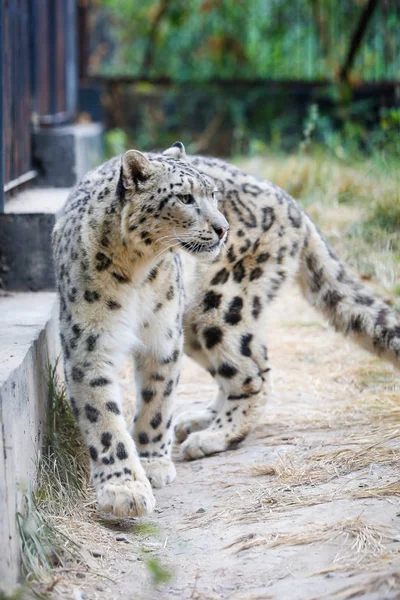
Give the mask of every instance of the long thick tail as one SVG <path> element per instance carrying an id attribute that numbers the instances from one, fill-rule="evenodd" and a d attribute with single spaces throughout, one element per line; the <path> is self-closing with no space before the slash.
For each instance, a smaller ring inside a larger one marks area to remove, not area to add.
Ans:
<path id="1" fill-rule="evenodd" d="M 382 300 L 375 296 L 372 290 L 365 286 L 354 276 L 347 269 L 319 232 L 314 224 L 308 219 L 308 236 L 303 249 L 298 279 L 303 292 L 307 300 L 324 314 L 336 330 L 349 335 L 364 348 L 392 362 L 400 370 L 400 316 Z"/>

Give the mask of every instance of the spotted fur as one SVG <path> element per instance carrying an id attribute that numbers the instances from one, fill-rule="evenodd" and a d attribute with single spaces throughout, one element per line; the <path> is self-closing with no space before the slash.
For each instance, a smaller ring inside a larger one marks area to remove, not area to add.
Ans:
<path id="1" fill-rule="evenodd" d="M 179 374 L 183 343 L 184 294 L 180 256 L 175 250 L 179 247 L 195 255 L 205 255 L 211 259 L 216 257 L 226 236 L 227 222 L 216 206 L 214 182 L 185 162 L 172 157 L 146 157 L 135 150 L 112 160 L 87 175 L 71 194 L 53 233 L 54 254 L 60 302 L 60 329 L 67 385 L 73 414 L 78 423 L 90 455 L 92 480 L 96 489 L 99 508 L 119 516 L 140 515 L 151 512 L 155 504 L 151 486 L 159 487 L 174 480 L 176 470 L 170 458 L 173 437 L 172 405 Z M 131 353 L 135 363 L 138 404 L 133 434 L 128 431 L 122 411 L 118 372 L 121 361 Z M 179 144 L 175 149 L 178 157 L 183 151 Z"/>
<path id="2" fill-rule="evenodd" d="M 210 264 L 194 265 L 190 257 L 183 256 L 184 276 L 188 279 L 185 318 L 185 351 L 208 370 L 218 383 L 219 391 L 216 399 L 202 411 L 189 410 L 180 415 L 175 425 L 176 437 L 181 443 L 181 454 L 188 459 L 198 458 L 233 447 L 244 438 L 259 418 L 270 393 L 269 378 L 270 370 L 263 323 L 265 310 L 287 281 L 296 279 L 309 302 L 323 313 L 330 323 L 339 331 L 350 336 L 362 346 L 390 361 L 400 369 L 400 325 L 398 315 L 352 274 L 329 246 L 314 224 L 289 195 L 271 183 L 246 174 L 239 169 L 220 160 L 202 157 L 189 157 L 187 162 L 214 180 L 219 192 L 219 207 L 231 226 L 226 249 Z M 190 279 L 192 270 L 197 269 L 198 277 Z"/>
<path id="3" fill-rule="evenodd" d="M 55 260 L 60 296 L 60 330 L 72 411 L 79 424 L 91 457 L 92 474 L 100 508 L 122 515 L 144 514 L 153 508 L 154 502 L 148 478 L 155 488 L 173 480 L 175 471 L 170 455 L 173 434 L 172 406 L 182 348 L 211 373 L 220 388 L 216 399 L 201 412 L 189 410 L 176 420 L 174 429 L 184 457 L 190 460 L 237 446 L 258 420 L 268 397 L 270 369 L 263 325 L 264 311 L 288 280 L 296 278 L 307 299 L 319 309 L 337 330 L 352 336 L 357 342 L 400 366 L 400 327 L 397 315 L 349 272 L 308 217 L 288 194 L 269 182 L 251 176 L 222 161 L 201 157 L 187 157 L 179 142 L 162 155 L 142 155 L 135 150 L 110 161 L 89 174 L 73 192 L 54 233 Z M 134 355 L 139 403 L 132 439 L 123 420 L 117 374 L 118 364 L 129 352 Z M 231 227 L 224 251 L 219 251 L 226 238 L 227 220 Z M 218 188 L 218 210 L 212 193 Z"/>

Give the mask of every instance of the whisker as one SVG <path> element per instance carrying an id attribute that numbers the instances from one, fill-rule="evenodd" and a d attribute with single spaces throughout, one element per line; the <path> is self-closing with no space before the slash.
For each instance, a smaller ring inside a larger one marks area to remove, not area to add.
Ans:
<path id="1" fill-rule="evenodd" d="M 175 243 L 162 250 L 156 256 L 154 260 L 158 258 L 160 255 L 174 247 L 181 245 L 179 241 Z"/>

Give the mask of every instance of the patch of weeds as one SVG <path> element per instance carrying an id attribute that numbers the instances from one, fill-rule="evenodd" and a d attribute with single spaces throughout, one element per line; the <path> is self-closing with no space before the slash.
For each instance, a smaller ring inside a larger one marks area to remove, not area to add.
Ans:
<path id="1" fill-rule="evenodd" d="M 400 253 L 400 241 L 398 232 L 392 232 L 382 229 L 372 218 L 359 224 L 357 230 L 356 227 L 352 230 L 350 236 L 359 234 L 362 238 L 369 246 L 369 252 L 384 251 L 390 253 Z M 394 263 L 395 254 L 392 258 Z"/>
<path id="2" fill-rule="evenodd" d="M 88 461 L 86 449 L 81 441 L 80 434 L 73 417 L 67 401 L 65 387 L 60 383 L 58 375 L 58 361 L 53 365 L 48 365 L 48 417 L 45 443 L 39 467 L 38 493 L 43 495 L 43 501 L 52 497 L 56 500 L 58 507 L 62 503 L 72 509 L 74 505 L 74 500 L 86 492 L 88 477 Z"/>
<path id="3" fill-rule="evenodd" d="M 171 580 L 172 576 L 172 572 L 161 564 L 158 558 L 153 557 L 145 561 L 146 565 L 151 575 L 152 579 L 155 584 L 167 583 Z"/>
<path id="4" fill-rule="evenodd" d="M 400 231 L 400 193 L 392 194 L 386 193 L 376 204 L 371 217 L 370 222 L 375 224 L 385 231 L 392 233 Z"/>
<path id="5" fill-rule="evenodd" d="M 35 498 L 31 496 L 26 496 L 24 513 L 17 513 L 17 521 L 21 545 L 21 553 L 23 569 L 28 581 L 32 586 L 32 590 L 37 594 L 41 590 L 51 591 L 52 585 L 52 571 L 55 567 L 66 566 L 72 563 L 83 563 L 79 546 L 72 540 L 51 524 L 40 504 L 35 502 Z"/>
<path id="6" fill-rule="evenodd" d="M 124 153 L 129 147 L 129 142 L 128 137 L 125 131 L 120 128 L 115 128 L 107 131 L 105 135 L 105 160 Z"/>
<path id="7" fill-rule="evenodd" d="M 153 523 L 149 523 L 135 522 L 132 529 L 135 535 L 144 536 L 154 536 L 159 534 L 160 533 L 160 529 Z"/>
<path id="8" fill-rule="evenodd" d="M 58 362 L 54 366 L 48 365 L 48 399 L 47 426 L 44 447 L 39 460 L 36 487 L 34 493 L 26 496 L 24 510 L 16 515 L 20 539 L 23 574 L 36 597 L 44 591 L 48 595 L 57 583 L 52 572 L 55 567 L 66 567 L 72 564 L 86 565 L 80 546 L 56 527 L 56 517 L 69 515 L 76 508 L 78 501 L 85 497 L 87 482 L 87 459 L 77 429 L 66 400 L 66 392 L 58 377 Z"/>

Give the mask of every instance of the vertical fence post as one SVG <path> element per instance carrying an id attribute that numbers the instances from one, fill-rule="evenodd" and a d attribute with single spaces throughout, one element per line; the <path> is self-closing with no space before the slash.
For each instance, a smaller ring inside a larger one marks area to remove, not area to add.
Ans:
<path id="1" fill-rule="evenodd" d="M 37 39 L 36 33 L 37 21 L 37 17 L 36 4 L 35 0 L 30 0 L 29 5 L 29 37 L 30 59 L 31 98 L 31 122 L 32 130 L 35 131 L 37 127 L 38 106 L 37 87 L 37 71 L 38 67 L 37 62 L 38 62 Z"/>
<path id="2" fill-rule="evenodd" d="M 0 213 L 4 212 L 4 143 L 3 120 L 3 92 L 4 88 L 3 79 L 3 55 L 4 51 L 3 44 L 3 8 L 4 0 L 0 0 Z"/>
<path id="3" fill-rule="evenodd" d="M 57 84 L 56 75 L 57 58 L 56 45 L 56 39 L 57 33 L 56 24 L 56 12 L 58 5 L 55 0 L 53 0 L 47 4 L 47 12 L 46 16 L 49 26 L 49 38 L 48 55 L 49 67 L 50 107 L 49 114 L 54 115 L 58 112 L 57 97 L 57 92 L 56 88 Z"/>
<path id="4" fill-rule="evenodd" d="M 66 112 L 70 114 L 70 118 L 74 118 L 77 107 L 78 83 L 78 58 L 77 35 L 77 4 L 76 0 L 67 0 L 65 7 L 65 37 L 66 59 Z"/>

